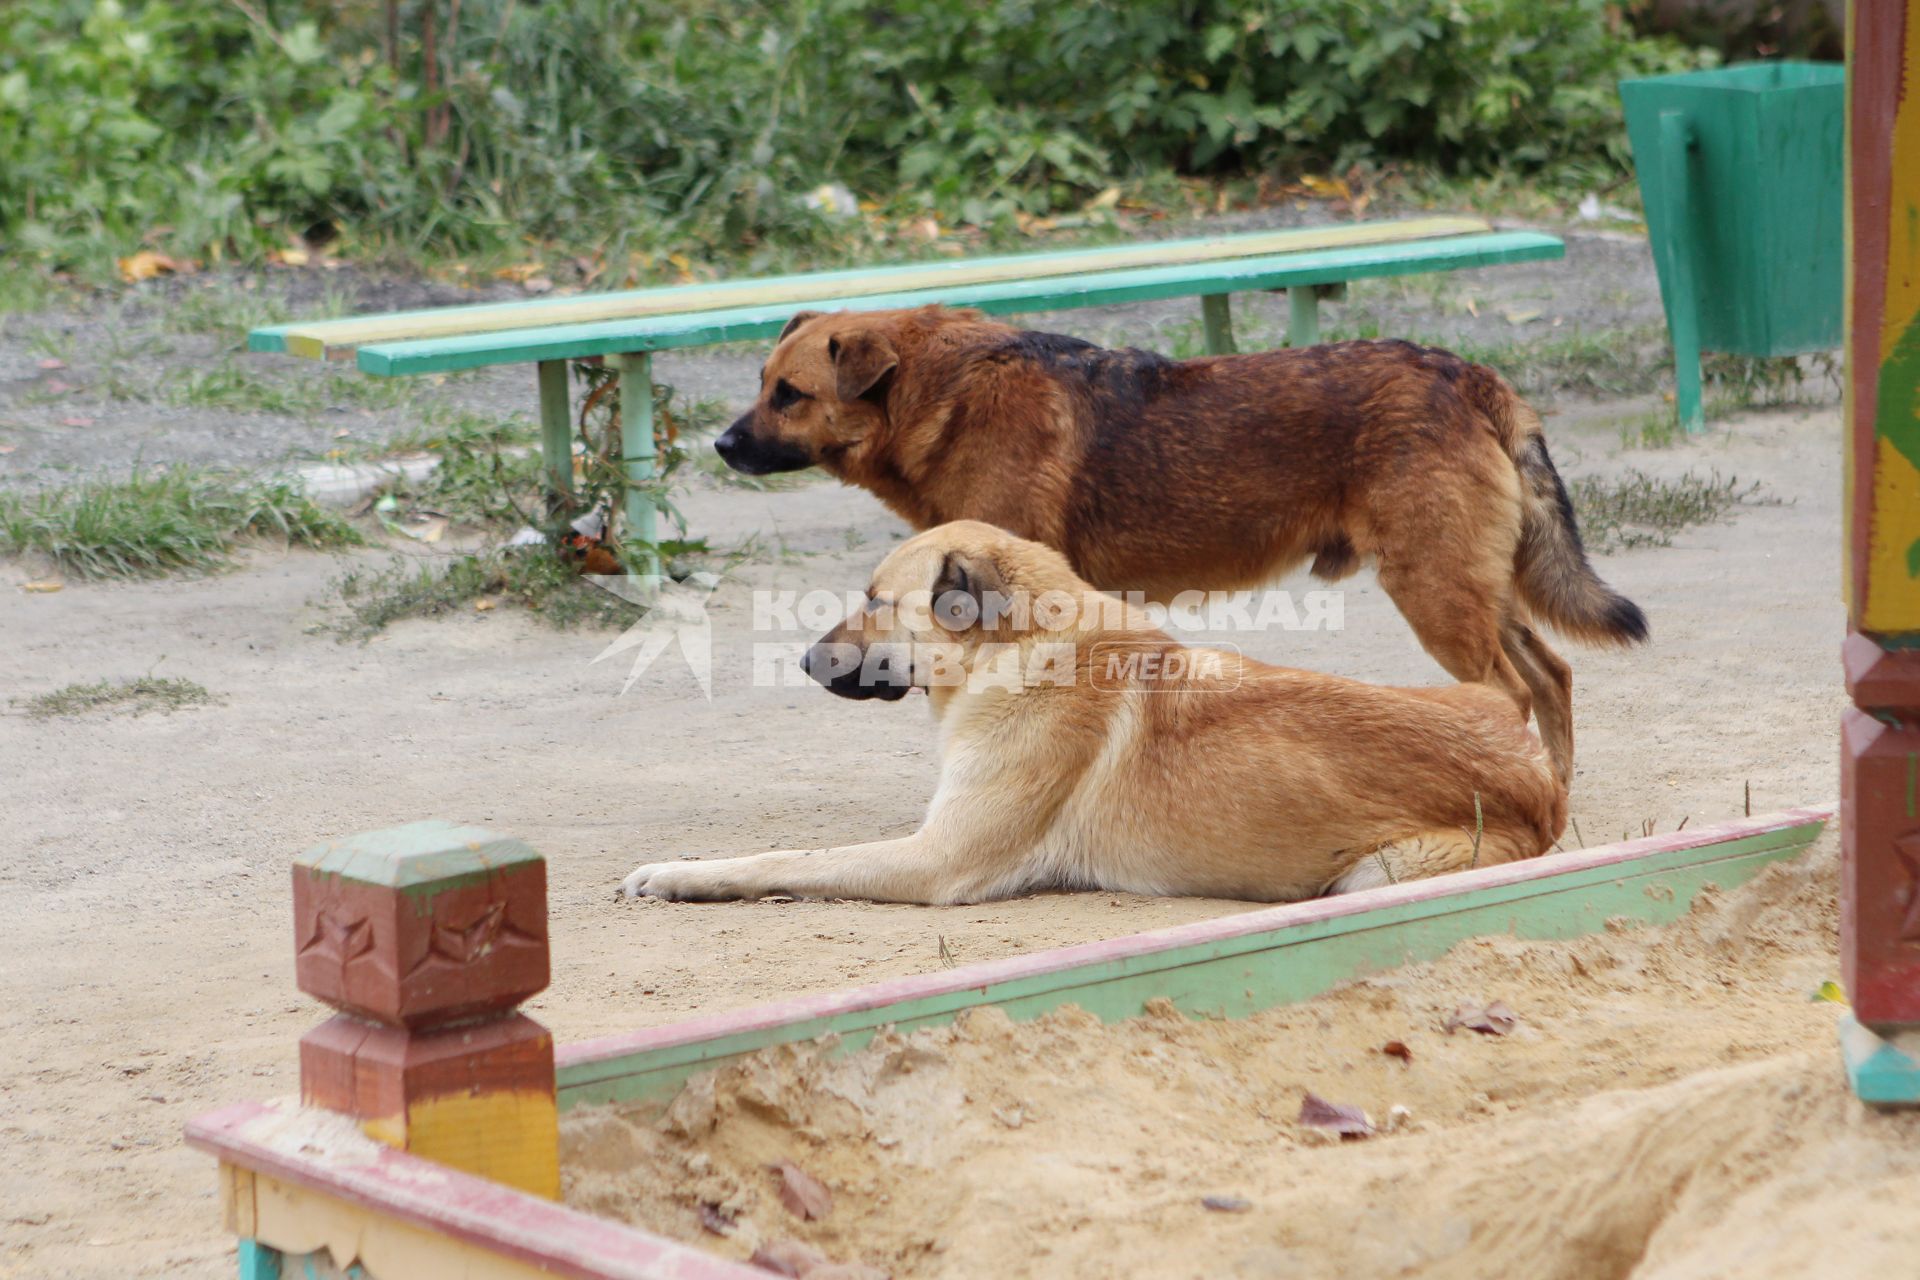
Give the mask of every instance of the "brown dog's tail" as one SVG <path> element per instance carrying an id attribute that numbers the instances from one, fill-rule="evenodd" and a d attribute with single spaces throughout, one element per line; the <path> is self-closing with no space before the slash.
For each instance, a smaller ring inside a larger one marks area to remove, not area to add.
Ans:
<path id="1" fill-rule="evenodd" d="M 1646 616 L 1639 607 L 1607 585 L 1595 572 L 1586 555 L 1570 497 L 1550 457 L 1539 416 L 1496 371 L 1471 365 L 1471 392 L 1495 426 L 1518 471 L 1522 489 L 1522 531 L 1516 558 L 1516 581 L 1523 600 L 1537 616 L 1561 632 L 1588 643 L 1626 645 L 1645 641 L 1650 633 Z"/>

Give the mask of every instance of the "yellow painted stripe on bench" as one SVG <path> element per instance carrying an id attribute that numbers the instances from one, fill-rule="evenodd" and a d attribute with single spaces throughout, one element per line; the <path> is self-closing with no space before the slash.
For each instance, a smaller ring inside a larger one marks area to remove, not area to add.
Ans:
<path id="1" fill-rule="evenodd" d="M 1488 223 L 1474 218 L 1439 217 L 1392 222 L 1350 224 L 970 260 L 963 259 L 903 266 L 663 288 L 532 302 L 483 305 L 325 321 L 286 327 L 285 350 L 312 359 L 336 357 L 364 344 L 687 313 L 728 308 L 814 303 L 884 292 L 890 293 L 1146 267 L 1199 263 L 1290 252 L 1436 238 L 1488 231 Z"/>

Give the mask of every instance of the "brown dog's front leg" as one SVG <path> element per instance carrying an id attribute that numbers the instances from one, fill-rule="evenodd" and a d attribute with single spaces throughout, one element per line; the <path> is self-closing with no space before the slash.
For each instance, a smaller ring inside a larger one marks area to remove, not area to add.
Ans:
<path id="1" fill-rule="evenodd" d="M 836 848 L 782 851 L 738 857 L 641 865 L 623 880 L 622 891 L 627 898 L 654 897 L 678 901 L 715 901 L 757 898 L 775 894 L 807 898 L 847 898 L 941 906 L 995 895 L 979 892 L 984 886 L 967 884 L 964 861 L 937 848 L 924 830 L 908 837 Z"/>

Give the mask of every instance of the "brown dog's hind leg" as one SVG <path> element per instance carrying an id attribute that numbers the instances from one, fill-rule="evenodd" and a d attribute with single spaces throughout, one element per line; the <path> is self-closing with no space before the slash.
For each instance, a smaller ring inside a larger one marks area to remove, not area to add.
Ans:
<path id="1" fill-rule="evenodd" d="M 1570 666 L 1528 624 L 1516 618 L 1509 618 L 1502 629 L 1501 640 L 1504 655 L 1509 659 L 1532 694 L 1534 711 L 1542 740 L 1552 760 L 1557 777 L 1563 787 L 1569 785 L 1573 767 L 1574 745 L 1571 704 L 1572 679 Z"/>
<path id="2" fill-rule="evenodd" d="M 1511 696 L 1524 720 L 1533 707 L 1532 691 L 1504 650 L 1502 640 L 1502 616 L 1507 609 L 1509 581 L 1460 574 L 1436 559 L 1422 565 L 1419 571 L 1406 571 L 1383 555 L 1378 570 L 1378 581 L 1406 619 L 1427 652 L 1456 680 L 1489 684 Z"/>

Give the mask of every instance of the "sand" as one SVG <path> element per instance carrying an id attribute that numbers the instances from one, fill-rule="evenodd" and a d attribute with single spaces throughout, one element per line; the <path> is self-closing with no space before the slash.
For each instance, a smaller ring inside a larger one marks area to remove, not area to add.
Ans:
<path id="1" fill-rule="evenodd" d="M 973 1011 L 952 1027 L 882 1037 L 850 1057 L 830 1054 L 831 1043 L 779 1047 L 692 1081 L 668 1107 L 576 1111 L 562 1122 L 567 1202 L 740 1257 L 786 1236 L 906 1280 L 994 1277 L 1302 1276 L 1797 1277 L 1904 1273 L 1920 1240 L 1920 1115 L 1869 1115 L 1848 1094 L 1833 1045 L 1837 1005 L 1808 997 L 1834 971 L 1836 838 L 1826 836 L 1810 854 L 1723 895 L 1710 892 L 1675 926 L 1549 943 L 1493 938 L 1464 943 L 1439 960 L 1350 983 L 1320 998 L 1239 1021 L 1190 1021 L 1168 1006 L 1110 1027 L 1073 1008 L 1018 1026 L 996 1010 Z M 770 1164 L 789 1159 L 830 1188 L 833 1208 L 818 1222 L 803 1221 L 781 1204 Z M 1306 1094 L 1363 1108 L 1384 1131 L 1344 1142 L 1297 1122 Z M 1499 1000 L 1518 1016 L 1507 1035 L 1443 1029 L 1457 1008 Z M 734 1220 L 724 1237 L 702 1228 L 701 1203 Z M 1207 1196 L 1246 1202 L 1238 1213 L 1204 1207 Z"/>

